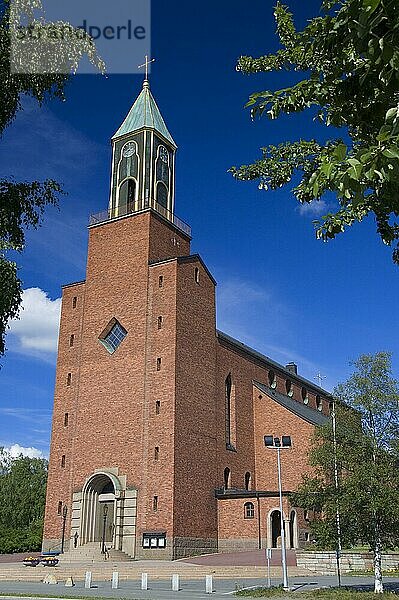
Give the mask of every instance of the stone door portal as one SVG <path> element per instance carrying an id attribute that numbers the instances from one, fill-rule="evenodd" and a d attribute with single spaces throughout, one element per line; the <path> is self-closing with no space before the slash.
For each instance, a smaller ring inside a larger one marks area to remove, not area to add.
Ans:
<path id="1" fill-rule="evenodd" d="M 111 472 L 96 472 L 87 479 L 82 491 L 73 493 L 73 504 L 71 528 L 71 541 L 77 533 L 77 546 L 96 543 L 101 547 L 104 538 L 106 547 L 124 551 L 134 558 L 135 555 L 136 513 L 137 507 L 137 489 L 126 490 L 118 476 Z M 70 547 L 74 548 L 74 543 L 70 543 Z"/>

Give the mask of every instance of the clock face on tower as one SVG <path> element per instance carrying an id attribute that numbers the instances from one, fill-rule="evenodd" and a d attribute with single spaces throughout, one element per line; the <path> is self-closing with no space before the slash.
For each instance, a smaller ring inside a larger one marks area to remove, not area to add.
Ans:
<path id="1" fill-rule="evenodd" d="M 136 146 L 134 142 L 129 142 L 123 147 L 122 156 L 126 158 L 133 156 L 136 152 Z"/>
<path id="2" fill-rule="evenodd" d="M 161 146 L 159 152 L 159 156 L 162 161 L 167 164 L 168 162 L 168 153 L 167 149 L 163 146 Z"/>

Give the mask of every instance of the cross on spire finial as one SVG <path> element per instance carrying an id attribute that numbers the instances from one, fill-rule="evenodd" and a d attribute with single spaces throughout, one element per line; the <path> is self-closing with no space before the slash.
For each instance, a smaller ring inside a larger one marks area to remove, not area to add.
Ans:
<path id="1" fill-rule="evenodd" d="M 149 68 L 148 68 L 151 63 L 155 62 L 155 58 L 151 59 L 149 59 L 148 55 L 145 55 L 145 63 L 142 63 L 144 64 L 138 66 L 138 68 L 142 68 L 145 67 L 145 78 L 144 83 L 148 83 L 148 76 Z"/>
<path id="2" fill-rule="evenodd" d="M 322 381 L 327 377 L 323 375 L 319 372 L 314 378 L 318 380 L 318 384 L 320 388 L 322 385 Z"/>

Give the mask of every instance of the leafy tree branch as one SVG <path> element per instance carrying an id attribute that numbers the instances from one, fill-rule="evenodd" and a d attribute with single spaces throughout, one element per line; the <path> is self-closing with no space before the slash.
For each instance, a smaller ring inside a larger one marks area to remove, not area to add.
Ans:
<path id="1" fill-rule="evenodd" d="M 247 104 L 253 119 L 264 116 L 274 120 L 285 114 L 302 112 L 314 106 L 318 107 L 317 118 L 322 124 L 343 130 L 343 136 L 348 142 L 336 138 L 322 145 L 315 140 L 300 140 L 263 148 L 261 158 L 253 163 L 229 169 L 234 177 L 241 180 L 258 180 L 260 189 L 275 189 L 289 183 L 296 174 L 300 174 L 300 182 L 292 191 L 301 204 L 318 201 L 328 192 L 332 192 L 338 200 L 338 209 L 325 215 L 314 223 L 317 237 L 325 242 L 332 239 L 356 222 L 361 222 L 367 215 L 374 215 L 378 233 L 385 244 L 394 246 L 393 260 L 399 264 L 399 179 L 397 175 L 399 168 L 399 6 L 396 0 L 342 0 L 338 9 L 335 2 L 325 2 L 322 6 L 323 16 L 313 18 L 301 32 L 296 30 L 292 15 L 287 7 L 280 3 L 274 8 L 278 36 L 283 47 L 275 53 L 257 58 L 242 56 L 238 61 L 237 70 L 245 74 L 279 71 L 303 72 L 305 76 L 301 81 L 284 89 L 260 91 L 252 94 Z"/>

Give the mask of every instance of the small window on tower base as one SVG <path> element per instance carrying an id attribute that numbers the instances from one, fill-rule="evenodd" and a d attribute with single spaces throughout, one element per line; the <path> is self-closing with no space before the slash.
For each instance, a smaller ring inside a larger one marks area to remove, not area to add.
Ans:
<path id="1" fill-rule="evenodd" d="M 114 318 L 109 323 L 103 331 L 99 337 L 99 340 L 108 351 L 111 355 L 115 352 L 122 342 L 126 336 L 127 332 L 125 328 Z"/>

